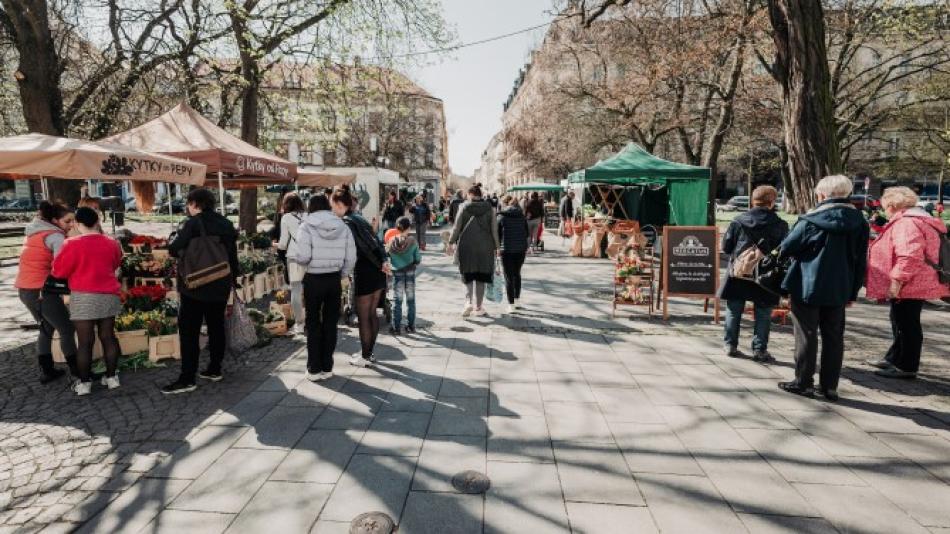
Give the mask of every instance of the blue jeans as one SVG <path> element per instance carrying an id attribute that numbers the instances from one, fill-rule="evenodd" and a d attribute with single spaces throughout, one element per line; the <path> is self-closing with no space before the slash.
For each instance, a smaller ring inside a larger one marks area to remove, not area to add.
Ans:
<path id="1" fill-rule="evenodd" d="M 763 306 L 754 304 L 754 321 L 752 347 L 753 351 L 766 351 L 768 347 L 768 341 L 770 333 L 772 306 Z M 726 304 L 724 341 L 726 345 L 734 347 L 739 346 L 739 336 L 740 322 L 745 306 L 745 300 L 728 300 Z"/>
<path id="2" fill-rule="evenodd" d="M 415 269 L 411 268 L 401 271 L 397 271 L 393 273 L 393 293 L 394 295 L 392 313 L 393 321 L 393 327 L 397 329 L 401 328 L 402 316 L 402 305 L 404 296 L 407 303 L 407 326 L 414 328 L 416 315 L 415 292 Z"/>

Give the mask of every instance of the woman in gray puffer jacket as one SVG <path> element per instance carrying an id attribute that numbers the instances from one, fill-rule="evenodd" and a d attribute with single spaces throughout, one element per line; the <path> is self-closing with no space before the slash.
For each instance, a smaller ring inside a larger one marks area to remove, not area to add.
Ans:
<path id="1" fill-rule="evenodd" d="M 307 267 L 303 281 L 308 355 L 307 378 L 312 381 L 324 380 L 332 377 L 333 357 L 337 340 L 337 324 L 339 320 L 342 290 L 340 281 L 352 273 L 356 263 L 356 245 L 352 234 L 343 221 L 332 212 L 329 199 L 324 195 L 314 195 L 309 202 L 309 213 L 300 225 L 296 238 L 289 248 L 287 254 L 288 260 Z"/>
<path id="2" fill-rule="evenodd" d="M 469 202 L 465 203 L 460 210 L 450 240 L 450 244 L 457 244 L 456 255 L 459 267 L 466 289 L 467 302 L 462 314 L 464 316 L 472 315 L 481 316 L 487 314 L 482 306 L 485 294 L 486 284 L 492 283 L 495 264 L 495 256 L 499 246 L 498 228 L 495 219 L 495 212 L 490 203 L 483 199 L 480 185 L 476 184 L 469 189 Z"/>

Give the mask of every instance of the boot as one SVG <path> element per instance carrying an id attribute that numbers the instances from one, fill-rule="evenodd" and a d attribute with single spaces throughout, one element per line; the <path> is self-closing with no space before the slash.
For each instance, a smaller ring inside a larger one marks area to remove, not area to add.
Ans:
<path id="1" fill-rule="evenodd" d="M 41 372 L 40 383 L 45 385 L 62 377 L 66 373 L 62 370 L 55 368 L 52 355 L 50 354 L 42 354 L 38 356 L 38 361 Z"/>

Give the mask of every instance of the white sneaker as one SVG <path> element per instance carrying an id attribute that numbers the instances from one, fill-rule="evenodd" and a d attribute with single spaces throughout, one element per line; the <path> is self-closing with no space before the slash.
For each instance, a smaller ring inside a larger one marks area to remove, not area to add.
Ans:
<path id="1" fill-rule="evenodd" d="M 472 314 L 472 315 L 478 317 L 486 316 L 487 315 L 487 311 L 483 308 L 476 308 Z"/>
<path id="2" fill-rule="evenodd" d="M 361 353 L 357 353 L 352 356 L 349 361 L 350 365 L 358 367 L 364 368 L 369 366 L 371 362 L 363 357 Z"/>
<path id="3" fill-rule="evenodd" d="M 112 377 L 103 376 L 101 379 L 101 384 L 106 387 L 110 390 L 116 389 L 120 387 L 120 382 L 117 374 Z"/>
<path id="4" fill-rule="evenodd" d="M 321 375 L 319 379 L 322 380 L 327 380 L 333 377 L 334 376 L 331 370 L 327 372 L 324 372 L 319 375 Z"/>
<path id="5" fill-rule="evenodd" d="M 307 380 L 312 382 L 316 382 L 322 380 L 322 377 L 323 373 L 313 373 L 307 372 L 306 377 Z"/>
<path id="6" fill-rule="evenodd" d="M 471 304 L 467 304 L 463 309 L 462 313 L 462 317 L 467 317 L 471 315 L 474 309 L 474 308 Z"/>
<path id="7" fill-rule="evenodd" d="M 298 323 L 293 326 L 292 330 L 292 334 L 296 336 L 303 336 L 305 333 L 304 327 L 302 324 Z"/>
<path id="8" fill-rule="evenodd" d="M 92 382 L 84 382 L 77 380 L 73 386 L 73 391 L 79 396 L 85 396 L 90 394 L 92 389 Z"/>
<path id="9" fill-rule="evenodd" d="M 506 310 L 508 314 L 514 314 L 516 310 L 517 309 L 515 304 L 511 303 L 510 302 L 507 306 Z"/>

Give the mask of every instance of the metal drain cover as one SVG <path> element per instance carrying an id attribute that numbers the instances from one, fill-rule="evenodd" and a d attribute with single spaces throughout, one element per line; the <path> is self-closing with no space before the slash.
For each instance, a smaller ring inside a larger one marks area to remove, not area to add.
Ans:
<path id="1" fill-rule="evenodd" d="M 453 475 L 452 484 L 455 489 L 462 493 L 469 494 L 480 494 L 484 493 L 490 488 L 491 484 L 490 480 L 485 474 L 472 470 L 467 470 Z"/>
<path id="2" fill-rule="evenodd" d="M 349 534 L 392 534 L 395 529 L 395 523 L 388 515 L 382 512 L 368 512 L 358 516 L 351 522 Z"/>

